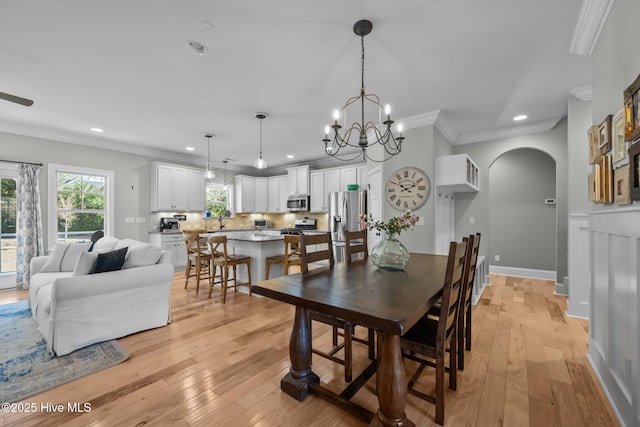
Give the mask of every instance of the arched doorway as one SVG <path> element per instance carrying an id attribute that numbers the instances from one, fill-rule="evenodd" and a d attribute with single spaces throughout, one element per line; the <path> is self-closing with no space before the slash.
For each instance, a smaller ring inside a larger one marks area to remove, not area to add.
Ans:
<path id="1" fill-rule="evenodd" d="M 555 280 L 557 266 L 557 238 L 556 191 L 556 164 L 553 158 L 543 151 L 527 148 L 519 148 L 504 153 L 493 162 L 489 168 L 490 207 L 489 214 L 489 263 L 494 273 L 543 278 Z"/>

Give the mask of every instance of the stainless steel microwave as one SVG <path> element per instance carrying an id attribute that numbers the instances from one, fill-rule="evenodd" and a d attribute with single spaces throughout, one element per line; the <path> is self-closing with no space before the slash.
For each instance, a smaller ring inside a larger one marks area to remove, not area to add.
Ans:
<path id="1" fill-rule="evenodd" d="M 287 208 L 289 212 L 309 211 L 310 207 L 310 199 L 309 195 L 296 195 L 294 196 L 289 196 L 287 200 Z"/>

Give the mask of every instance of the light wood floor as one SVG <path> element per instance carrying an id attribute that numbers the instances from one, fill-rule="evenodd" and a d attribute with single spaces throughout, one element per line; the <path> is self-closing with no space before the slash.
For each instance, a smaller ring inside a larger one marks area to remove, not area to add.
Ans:
<path id="1" fill-rule="evenodd" d="M 90 403 L 92 410 L 87 413 L 0 414 L 0 424 L 10 426 L 112 426 L 116 425 L 227 426 L 360 426 L 364 423 L 313 395 L 301 403 L 280 391 L 280 379 L 289 370 L 288 345 L 293 316 L 293 307 L 272 300 L 239 293 L 231 296 L 223 307 L 220 293 L 209 299 L 202 288 L 197 296 L 193 285 L 185 292 L 181 273 L 177 273 L 172 292 L 172 322 L 169 326 L 136 334 L 119 340 L 131 353 L 131 358 L 124 363 L 25 400 L 25 402 Z M 552 282 L 493 275 L 478 305 L 473 308 L 473 349 L 467 356 L 467 367 L 459 376 L 457 392 L 446 389 L 446 426 L 614 426 L 618 424 L 586 359 L 588 342 L 587 321 L 565 317 L 566 298 L 554 295 Z M 342 367 L 314 355 L 313 369 L 329 387 L 338 390 L 344 387 Z M 434 426 L 434 406 L 410 395 L 406 414 L 419 426 Z M 374 411 L 377 407 L 374 376 L 353 399 Z M 314 345 L 330 344 L 330 328 L 314 325 Z M 366 365 L 366 346 L 354 343 L 356 373 Z M 0 291 L 0 304 L 27 298 L 26 291 Z M 426 389 L 432 388 L 432 373 L 425 373 L 420 381 Z M 406 367 L 409 372 L 414 366 L 407 362 Z"/>

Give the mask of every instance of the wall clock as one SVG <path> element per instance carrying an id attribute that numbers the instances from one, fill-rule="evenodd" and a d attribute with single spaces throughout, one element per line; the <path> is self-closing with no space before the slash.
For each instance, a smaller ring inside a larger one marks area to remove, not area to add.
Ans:
<path id="1" fill-rule="evenodd" d="M 413 211 L 418 209 L 423 206 L 429 197 L 431 189 L 431 184 L 427 174 L 415 167 L 403 167 L 394 172 L 388 179 L 386 183 L 385 190 L 387 201 L 396 209 L 403 211 L 409 210 Z"/>

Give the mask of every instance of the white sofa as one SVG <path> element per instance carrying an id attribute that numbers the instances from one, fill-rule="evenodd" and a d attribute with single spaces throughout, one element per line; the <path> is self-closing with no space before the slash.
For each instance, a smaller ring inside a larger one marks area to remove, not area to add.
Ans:
<path id="1" fill-rule="evenodd" d="M 60 356 L 95 343 L 117 338 L 141 331 L 166 325 L 170 319 L 170 293 L 174 271 L 169 253 L 149 244 L 129 239 L 120 240 L 113 237 L 104 237 L 96 242 L 92 252 L 88 252 L 90 244 L 56 245 L 51 255 L 33 258 L 30 263 L 31 277 L 29 288 L 29 303 L 38 328 L 45 339 L 49 351 Z M 127 247 L 127 252 L 121 269 L 112 271 L 89 274 L 95 267 L 100 253 L 102 261 L 116 250 Z"/>

